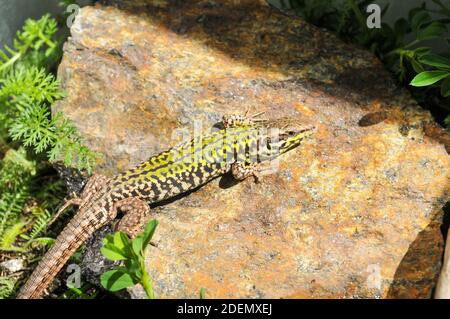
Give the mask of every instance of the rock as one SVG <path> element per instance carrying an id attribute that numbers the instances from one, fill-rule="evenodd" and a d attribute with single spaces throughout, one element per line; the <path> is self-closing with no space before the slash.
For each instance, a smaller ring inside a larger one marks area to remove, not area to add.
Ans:
<path id="1" fill-rule="evenodd" d="M 72 120 L 91 148 L 104 154 L 97 171 L 110 175 L 135 165 L 156 153 L 176 144 L 196 123 L 207 129 L 219 121 L 222 115 L 265 112 L 264 117 L 296 117 L 319 127 L 314 138 L 281 158 L 278 171 L 255 184 L 251 178 L 236 184 L 226 175 L 189 194 L 153 206 L 153 216 L 160 221 L 154 239 L 157 246 L 148 249 L 148 268 L 154 280 L 157 298 L 197 298 L 201 288 L 205 288 L 207 298 L 429 298 L 435 285 L 443 251 L 443 240 L 440 231 L 442 208 L 449 195 L 449 135 L 434 122 L 430 114 L 419 107 L 406 90 L 398 87 L 379 61 L 370 53 L 342 42 L 333 35 L 297 19 L 282 14 L 258 1 L 114 1 L 119 7 L 98 5 L 82 9 L 73 26 L 58 73 L 68 97 L 53 107 Z"/>
<path id="2" fill-rule="evenodd" d="M 101 274 L 105 272 L 114 267 L 121 265 L 121 261 L 111 261 L 103 257 L 101 253 L 101 248 L 103 244 L 103 240 L 107 235 L 112 233 L 112 229 L 111 225 L 107 225 L 99 230 L 86 242 L 86 246 L 81 264 L 82 277 L 87 281 L 100 287 L 101 287 L 100 278 Z"/>
<path id="3" fill-rule="evenodd" d="M 24 269 L 24 260 L 22 259 L 11 259 L 0 263 L 0 269 L 2 269 L 7 271 L 10 273 L 15 273 L 20 271 Z"/>

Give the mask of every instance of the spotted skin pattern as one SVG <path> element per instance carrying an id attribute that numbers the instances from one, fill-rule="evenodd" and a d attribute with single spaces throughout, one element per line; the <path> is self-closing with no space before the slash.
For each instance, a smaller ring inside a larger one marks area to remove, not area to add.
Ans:
<path id="1" fill-rule="evenodd" d="M 291 119 L 285 118 L 274 120 L 259 120 L 237 115 L 223 117 L 224 128 L 196 137 L 169 150 L 153 156 L 141 164 L 110 179 L 100 175 L 94 175 L 87 184 L 80 197 L 67 202 L 58 214 L 70 204 L 80 205 L 78 211 L 57 238 L 55 243 L 45 255 L 20 291 L 17 299 L 42 298 L 47 288 L 70 257 L 95 231 L 116 218 L 117 211 L 122 211 L 124 215 L 118 225 L 118 229 L 127 233 L 132 237 L 136 236 L 149 216 L 149 207 L 147 203 L 155 203 L 196 188 L 229 171 L 239 180 L 258 173 L 260 167 L 293 148 L 297 147 L 306 138 L 313 134 L 315 127 L 305 126 Z"/>

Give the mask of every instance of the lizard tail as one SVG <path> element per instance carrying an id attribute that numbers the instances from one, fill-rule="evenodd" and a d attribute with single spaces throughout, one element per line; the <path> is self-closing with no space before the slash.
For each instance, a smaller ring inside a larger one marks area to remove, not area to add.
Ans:
<path id="1" fill-rule="evenodd" d="M 80 211 L 67 225 L 57 238 L 54 244 L 41 260 L 17 296 L 18 299 L 41 299 L 45 291 L 73 253 L 80 247 L 93 232 L 101 226 L 101 225 L 91 228 L 95 228 L 88 232 L 85 230 L 87 229 L 80 224 L 90 224 L 89 221 L 83 220 Z"/>

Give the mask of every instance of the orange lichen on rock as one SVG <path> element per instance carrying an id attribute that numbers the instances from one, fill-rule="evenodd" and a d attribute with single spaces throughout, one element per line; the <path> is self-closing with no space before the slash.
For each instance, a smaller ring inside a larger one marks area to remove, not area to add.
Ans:
<path id="1" fill-rule="evenodd" d="M 251 178 L 237 184 L 228 176 L 215 180 L 194 192 L 154 208 L 153 215 L 161 222 L 154 238 L 158 246 L 148 248 L 148 266 L 155 283 L 155 292 L 159 298 L 197 297 L 200 289 L 205 287 L 207 297 L 323 298 L 430 297 L 439 270 L 442 253 L 441 210 L 449 195 L 450 158 L 444 147 L 449 135 L 434 123 L 429 113 L 420 108 L 405 90 L 398 88 L 379 62 L 370 53 L 343 43 L 334 36 L 295 18 L 284 15 L 258 1 L 216 1 L 213 5 L 206 1 L 180 1 L 162 5 L 163 1 L 118 1 L 120 8 L 97 5 L 83 8 L 75 21 L 58 74 L 68 96 L 54 107 L 73 121 L 91 148 L 105 155 L 97 170 L 108 175 L 132 166 L 177 143 L 176 129 L 192 130 L 196 120 L 205 130 L 221 120 L 222 115 L 265 112 L 264 117 L 295 117 L 317 126 L 317 134 L 304 145 L 281 157 L 277 172 L 266 176 L 256 185 Z"/>

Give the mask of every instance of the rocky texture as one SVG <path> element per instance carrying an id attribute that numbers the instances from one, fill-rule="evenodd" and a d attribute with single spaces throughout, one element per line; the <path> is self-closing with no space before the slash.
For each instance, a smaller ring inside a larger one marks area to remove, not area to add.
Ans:
<path id="1" fill-rule="evenodd" d="M 0 263 L 0 270 L 4 270 L 10 273 L 15 273 L 20 271 L 23 270 L 24 266 L 24 260 L 22 259 L 11 259 Z"/>
<path id="2" fill-rule="evenodd" d="M 59 71 L 59 77 L 67 92 L 67 98 L 55 107 L 72 119 L 91 147 L 105 154 L 98 167 L 100 173 L 111 174 L 127 168 L 180 141 L 182 134 L 175 134 L 191 129 L 195 121 L 201 121 L 203 128 L 209 128 L 225 114 L 266 111 L 265 117 L 295 116 L 319 127 L 312 141 L 282 157 L 278 173 L 267 176 L 257 185 L 250 179 L 234 184 L 229 176 L 214 181 L 196 191 L 153 207 L 153 215 L 161 221 L 154 238 L 157 246 L 149 249 L 148 268 L 153 276 L 157 297 L 196 297 L 203 286 L 208 298 L 227 297 L 310 298 L 327 297 L 429 297 L 439 272 L 442 253 L 441 208 L 448 197 L 450 160 L 447 151 L 449 136 L 434 123 L 429 113 L 420 108 L 404 89 L 398 88 L 377 59 L 369 53 L 343 43 L 330 34 L 296 19 L 284 15 L 258 1 L 116 1 L 121 8 L 101 6 L 83 8 L 73 27 Z"/>
<path id="3" fill-rule="evenodd" d="M 100 279 L 100 275 L 110 269 L 121 265 L 121 261 L 111 261 L 103 257 L 101 253 L 101 248 L 103 244 L 103 239 L 109 234 L 113 233 L 111 225 L 107 225 L 102 228 L 95 233 L 86 243 L 86 248 L 83 255 L 82 266 L 82 275 L 85 280 L 98 286 L 101 287 Z"/>

